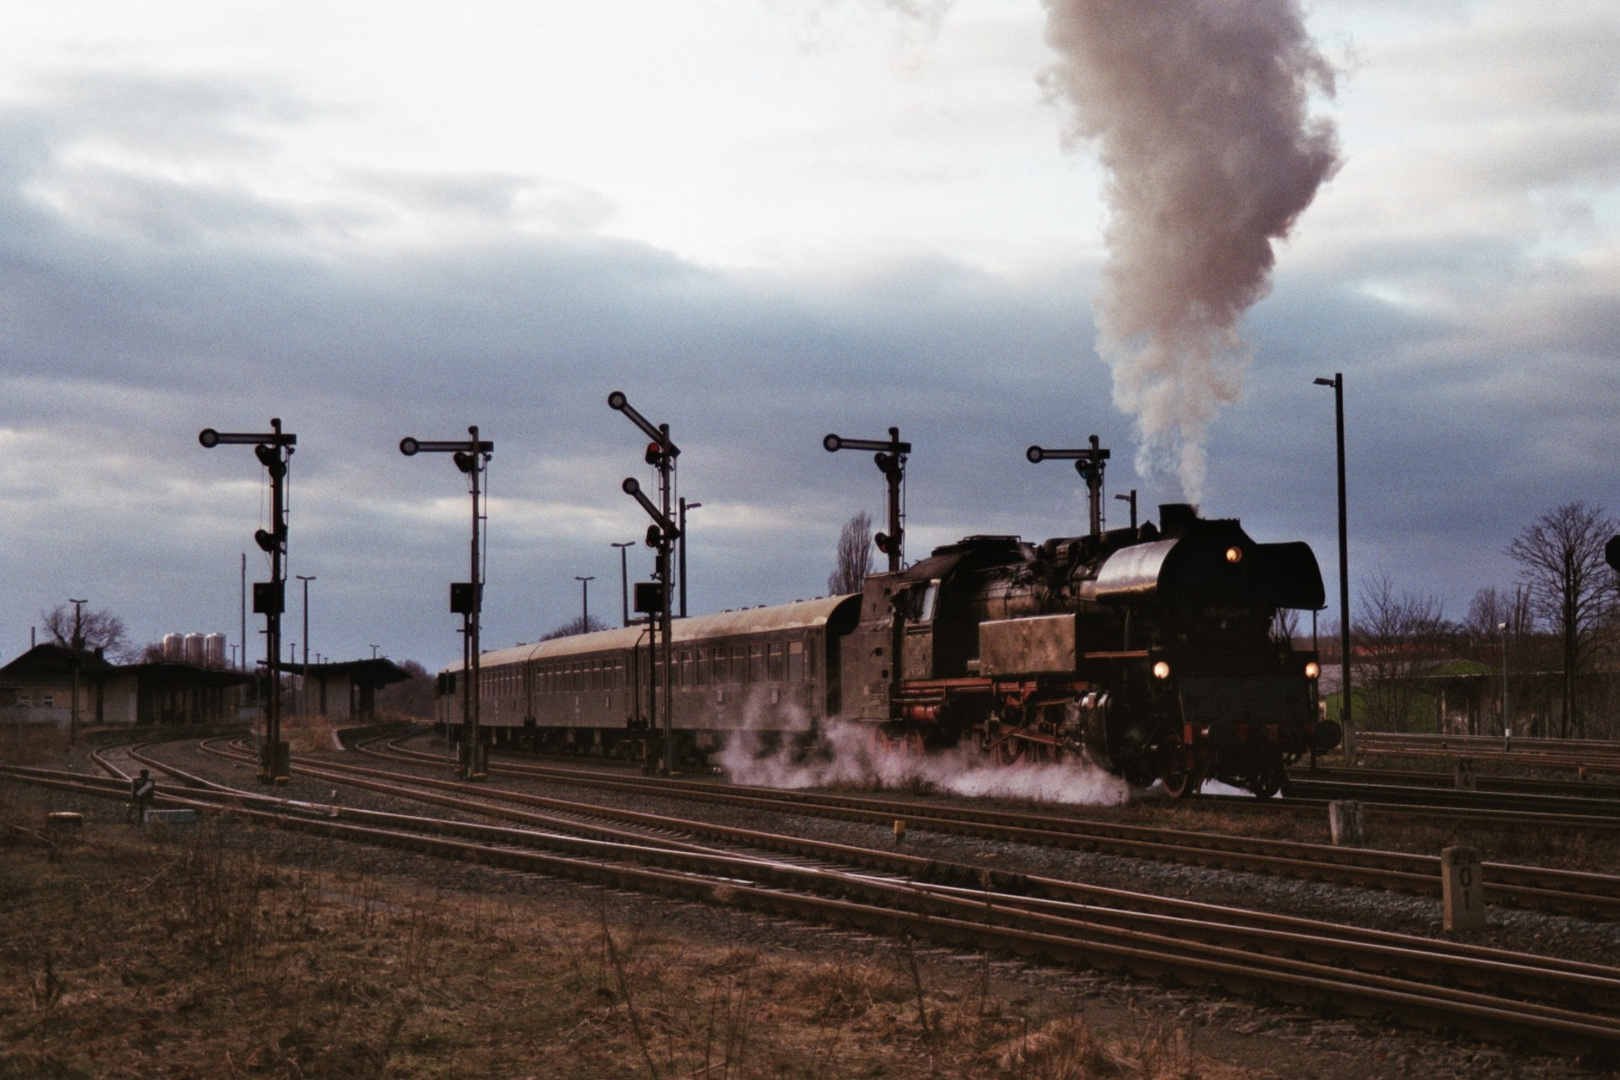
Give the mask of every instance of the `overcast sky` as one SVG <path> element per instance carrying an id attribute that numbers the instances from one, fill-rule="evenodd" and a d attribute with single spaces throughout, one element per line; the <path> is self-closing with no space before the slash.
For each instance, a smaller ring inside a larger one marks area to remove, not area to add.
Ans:
<path id="1" fill-rule="evenodd" d="M 617 388 L 681 445 L 681 494 L 704 505 L 690 514 L 690 607 L 696 613 L 822 593 L 842 521 L 861 508 L 882 517 L 883 481 L 868 455 L 822 451 L 824 433 L 877 439 L 893 424 L 910 440 L 908 555 L 969 533 L 1074 534 L 1085 513 L 1073 470 L 1023 460 L 1028 444 L 1111 446 L 1108 494 L 1138 489 L 1144 512 L 1184 496 L 1174 472 L 1136 472 L 1139 434 L 1099 356 L 1095 302 L 1108 256 L 1107 172 L 1048 89 L 1056 62 L 1042 0 L 713 0 L 697 7 L 650 0 L 296 3 L 62 2 L 8 12 L 0 71 L 0 663 L 23 651 L 40 612 L 76 596 L 122 616 L 139 642 L 177 631 L 238 633 L 240 553 L 255 580 L 268 571 L 250 536 L 267 521 L 265 476 L 247 447 L 200 448 L 200 428 L 260 432 L 275 415 L 300 438 L 292 466 L 291 573 L 311 575 L 311 648 L 335 659 L 380 653 L 438 666 L 460 655 L 446 583 L 466 577 L 469 498 L 447 457 L 399 455 L 399 438 L 455 439 L 476 423 L 493 442 L 485 644 L 527 641 L 576 615 L 586 574 L 593 615 L 618 618 L 618 541 L 641 537 L 646 516 L 618 487 L 629 474 L 651 483 L 640 434 L 604 401 Z M 1311 379 L 1345 373 L 1353 582 L 1376 572 L 1463 615 L 1476 588 L 1513 582 L 1505 546 L 1535 516 L 1574 499 L 1620 511 L 1620 9 L 1610 0 L 1318 0 L 1305 26 L 1339 77 L 1309 108 L 1337 128 L 1342 163 L 1278 245 L 1268 292 L 1241 321 L 1248 361 L 1237 399 L 1208 422 L 1204 513 L 1239 518 L 1259 541 L 1309 540 L 1331 585 L 1336 569 L 1332 394 Z M 630 576 L 646 577 L 651 553 L 634 548 Z M 294 593 L 285 639 L 302 637 Z"/>

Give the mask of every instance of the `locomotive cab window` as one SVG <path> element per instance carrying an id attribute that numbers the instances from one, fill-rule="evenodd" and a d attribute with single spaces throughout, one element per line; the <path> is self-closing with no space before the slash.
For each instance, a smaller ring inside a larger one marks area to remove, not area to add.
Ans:
<path id="1" fill-rule="evenodd" d="M 921 590 L 920 594 L 915 594 L 915 620 L 920 623 L 931 623 L 933 617 L 940 584 L 939 579 L 933 579 Z"/>

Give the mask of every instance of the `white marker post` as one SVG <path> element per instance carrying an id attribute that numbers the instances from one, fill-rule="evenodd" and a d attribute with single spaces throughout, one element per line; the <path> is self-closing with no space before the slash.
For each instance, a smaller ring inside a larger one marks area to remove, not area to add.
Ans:
<path id="1" fill-rule="evenodd" d="M 1482 870 L 1478 850 L 1469 847 L 1456 846 L 1445 848 L 1441 853 L 1443 905 L 1443 926 L 1446 933 L 1482 929 L 1486 926 Z"/>
<path id="2" fill-rule="evenodd" d="M 1353 845 L 1361 844 L 1364 840 L 1364 822 L 1361 802 L 1354 800 L 1335 800 L 1329 802 L 1329 819 L 1331 839 L 1334 846 Z"/>

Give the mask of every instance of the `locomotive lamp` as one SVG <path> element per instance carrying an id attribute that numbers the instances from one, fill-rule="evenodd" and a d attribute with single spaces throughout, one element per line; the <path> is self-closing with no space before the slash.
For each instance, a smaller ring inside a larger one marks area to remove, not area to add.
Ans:
<path id="1" fill-rule="evenodd" d="M 1168 679 L 1171 673 L 1170 665 L 1166 661 L 1160 660 L 1153 665 L 1152 672 L 1155 678 L 1162 680 Z"/>
<path id="2" fill-rule="evenodd" d="M 280 683 L 280 622 L 284 607 L 285 560 L 287 553 L 288 529 L 285 489 L 288 465 L 298 438 L 294 433 L 283 433 L 280 418 L 272 418 L 270 433 L 229 433 L 207 428 L 199 432 L 199 444 L 210 449 L 222 445 L 253 445 L 256 456 L 267 471 L 271 485 L 271 528 L 256 531 L 255 541 L 271 558 L 271 582 L 254 582 L 254 611 L 266 617 L 266 662 L 265 730 L 260 779 L 266 782 L 286 782 L 290 769 L 290 747 L 280 739 L 281 702 Z"/>
<path id="3" fill-rule="evenodd" d="M 1242 561 L 1243 554 L 1240 548 L 1234 546 L 1227 549 L 1225 553 L 1226 561 L 1230 564 L 1236 564 Z"/>
<path id="4" fill-rule="evenodd" d="M 1308 679 L 1315 679 L 1319 677 L 1320 673 L 1320 667 L 1318 663 L 1314 661 L 1310 661 L 1305 665 L 1304 674 Z"/>
<path id="5" fill-rule="evenodd" d="M 493 452 L 493 442 L 480 440 L 478 426 L 468 427 L 470 438 L 465 440 L 423 441 L 410 437 L 400 440 L 399 449 L 404 456 L 413 456 L 422 452 L 449 452 L 458 470 L 468 476 L 472 500 L 470 566 L 470 581 L 451 584 L 451 611 L 463 615 L 463 743 L 461 769 L 463 779 L 484 779 L 487 775 L 487 759 L 479 740 L 480 615 L 483 583 L 480 562 L 480 522 L 486 516 L 480 479 Z"/>

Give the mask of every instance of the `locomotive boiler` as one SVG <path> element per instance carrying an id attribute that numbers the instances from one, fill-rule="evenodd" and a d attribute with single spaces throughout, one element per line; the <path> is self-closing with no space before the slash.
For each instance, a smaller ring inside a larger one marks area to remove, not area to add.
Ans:
<path id="1" fill-rule="evenodd" d="M 1081 755 L 1141 786 L 1158 779 L 1171 797 L 1186 795 L 1211 778 L 1269 797 L 1285 783 L 1285 765 L 1310 750 L 1325 751 L 1339 744 L 1339 726 L 1319 716 L 1316 653 L 1298 648 L 1280 627 L 1279 611 L 1322 608 L 1325 594 L 1315 557 L 1306 543 L 1255 543 L 1234 520 L 1204 520 L 1187 504 L 1161 506 L 1161 523 L 1030 544 L 1009 536 L 975 536 L 941 548 L 908 569 L 867 577 L 857 626 L 843 639 L 841 660 L 844 714 L 872 720 L 892 739 L 936 747 L 972 740 L 983 752 L 1009 765 Z"/>

